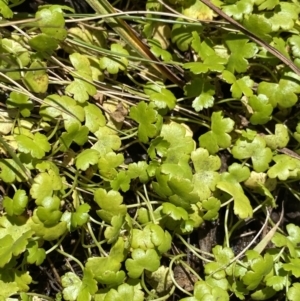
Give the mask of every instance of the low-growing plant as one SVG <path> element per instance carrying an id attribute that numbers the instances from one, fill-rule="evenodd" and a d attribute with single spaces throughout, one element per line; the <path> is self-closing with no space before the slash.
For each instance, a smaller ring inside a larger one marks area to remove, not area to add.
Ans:
<path id="1" fill-rule="evenodd" d="M 149 0 L 144 3 L 118 1 L 112 5 L 106 0 L 86 0 L 95 13 L 83 14 L 64 4 L 41 5 L 34 14 L 25 13 L 22 7 L 24 1 L 0 1 L 1 27 L 0 84 L 1 89 L 0 128 L 0 189 L 2 195 L 0 225 L 0 300 L 54 300 L 85 301 L 150 300 L 215 301 L 238 300 L 296 300 L 300 294 L 300 228 L 297 224 L 300 210 L 300 195 L 298 187 L 300 176 L 300 125 L 298 107 L 300 74 L 299 3 L 295 1 L 265 0 L 238 1 L 198 0 Z"/>

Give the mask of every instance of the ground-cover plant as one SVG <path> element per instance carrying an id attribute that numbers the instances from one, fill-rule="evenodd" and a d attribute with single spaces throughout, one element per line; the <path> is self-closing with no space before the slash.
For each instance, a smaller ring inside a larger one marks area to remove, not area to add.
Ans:
<path id="1" fill-rule="evenodd" d="M 297 300 L 300 290 L 299 254 L 300 230 L 299 226 L 300 128 L 298 105 L 300 75 L 299 2 L 295 1 L 264 0 L 238 1 L 175 1 L 117 2 L 112 4 L 105 0 L 86 0 L 97 13 L 83 14 L 62 3 L 41 6 L 33 13 L 28 13 L 20 1 L 0 1 L 1 26 L 0 85 L 1 89 L 0 128 L 0 187 L 2 195 L 0 225 L 0 300 L 94 300 L 99 301 L 122 300 L 171 300 L 194 301 L 259 300 Z"/>

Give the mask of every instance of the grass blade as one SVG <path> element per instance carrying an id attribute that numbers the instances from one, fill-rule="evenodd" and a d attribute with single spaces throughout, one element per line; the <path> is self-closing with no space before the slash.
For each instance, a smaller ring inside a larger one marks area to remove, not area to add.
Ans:
<path id="1" fill-rule="evenodd" d="M 158 60 L 152 53 L 146 45 L 144 45 L 131 28 L 123 19 L 112 17 L 108 17 L 104 19 L 108 25 L 134 50 L 143 58 L 158 62 Z M 107 0 L 85 0 L 98 14 L 104 15 L 116 13 L 114 9 Z M 176 74 L 174 74 L 171 70 L 165 66 L 160 64 L 151 63 L 151 66 L 161 74 L 171 81 L 172 83 L 176 84 L 181 87 L 185 86 L 183 82 Z"/>

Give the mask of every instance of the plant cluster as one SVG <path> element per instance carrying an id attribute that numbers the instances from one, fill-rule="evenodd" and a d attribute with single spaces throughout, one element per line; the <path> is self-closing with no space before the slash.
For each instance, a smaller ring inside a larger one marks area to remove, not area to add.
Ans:
<path id="1" fill-rule="evenodd" d="M 212 0 L 213 10 L 200 0 L 147 0 L 144 7 L 134 1 L 128 1 L 127 13 L 117 13 L 107 0 L 86 0 L 98 14 L 88 15 L 76 14 L 72 8 L 64 5 L 41 5 L 34 15 L 13 13 L 23 1 L 13 0 L 0 0 L 0 13 L 4 19 L 1 27 L 0 74 L 1 101 L 0 116 L 0 188 L 2 195 L 0 225 L 0 300 L 32 300 L 37 297 L 47 300 L 87 301 L 148 300 L 216 301 L 281 298 L 296 301 L 300 293 L 300 228 L 284 216 L 274 222 L 270 213 L 289 208 L 291 202 L 299 202 L 300 158 L 300 122 L 297 103 L 300 92 L 300 25 L 299 21 L 300 5 L 297 0 Z M 206 247 L 196 237 L 208 225 L 219 229 L 224 235 L 221 241 L 212 238 Z M 218 9 L 262 41 L 265 47 L 254 42 L 249 36 L 218 16 Z M 176 273 L 178 265 L 194 280 L 192 291 L 182 287 Z M 241 249 L 237 249 L 236 236 L 246 236 L 252 221 L 260 226 Z M 50 277 L 44 285 L 40 278 L 42 272 Z M 280 53 L 276 56 L 268 53 L 268 46 Z M 125 10 L 122 0 L 116 7 Z M 282 202 L 282 194 L 291 196 Z"/>

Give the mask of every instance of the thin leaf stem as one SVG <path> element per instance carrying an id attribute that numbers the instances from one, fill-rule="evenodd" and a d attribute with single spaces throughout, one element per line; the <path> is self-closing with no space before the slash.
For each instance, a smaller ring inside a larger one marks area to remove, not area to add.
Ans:
<path id="1" fill-rule="evenodd" d="M 274 73 L 275 72 L 272 72 L 270 68 L 269 69 L 266 65 L 259 63 L 251 63 L 248 65 L 252 66 L 256 66 L 260 68 L 264 69 L 269 73 L 276 83 L 278 83 L 278 80 Z"/>
<path id="2" fill-rule="evenodd" d="M 227 224 L 228 226 L 229 210 L 230 212 L 229 207 L 229 203 L 226 207 L 225 214 L 224 222 L 225 238 L 225 243 L 226 247 L 228 247 L 229 249 L 230 245 L 228 232 L 228 228 Z"/>
<path id="3" fill-rule="evenodd" d="M 148 295 L 150 299 L 150 300 L 154 300 L 152 298 L 154 297 L 154 293 L 153 293 L 150 291 L 148 289 L 146 285 L 144 277 L 146 276 L 144 274 L 146 273 L 142 273 L 141 278 L 141 285 L 144 290 L 145 290 Z"/>
<path id="4" fill-rule="evenodd" d="M 63 195 L 62 198 L 63 199 L 67 198 L 75 189 L 78 183 L 78 179 L 79 173 L 80 172 L 76 171 L 75 176 L 73 180 L 72 186 L 71 187 L 68 192 Z"/>
<path id="5" fill-rule="evenodd" d="M 89 233 L 94 241 L 94 242 L 98 248 L 100 253 L 101 254 L 102 254 L 106 257 L 109 255 L 107 254 L 99 243 L 96 237 L 95 236 L 93 231 L 89 222 L 88 221 L 87 226 Z"/>
<path id="6" fill-rule="evenodd" d="M 191 296 L 193 295 L 189 292 L 185 290 L 180 286 L 179 285 L 175 279 L 174 277 L 173 268 L 172 270 L 173 264 L 174 264 L 176 260 L 178 260 L 183 257 L 188 256 L 185 254 L 179 254 L 175 256 L 174 256 L 170 262 L 169 266 L 170 274 L 172 280 L 175 286 L 186 295 Z"/>
<path id="7" fill-rule="evenodd" d="M 50 254 L 50 253 L 60 246 L 62 242 L 68 233 L 66 232 L 51 248 L 46 251 L 45 252 L 46 255 Z"/>
<path id="8" fill-rule="evenodd" d="M 58 118 L 55 126 L 53 130 L 50 134 L 50 135 L 47 136 L 47 139 L 48 141 L 51 140 L 56 133 L 59 127 L 61 120 L 61 118 Z"/>
<path id="9" fill-rule="evenodd" d="M 162 297 L 155 299 L 151 300 L 154 301 L 162 301 L 166 300 L 173 295 L 174 292 L 176 287 L 174 284 L 168 294 Z"/>
<path id="10" fill-rule="evenodd" d="M 84 267 L 82 263 L 75 257 L 67 253 L 62 250 L 58 249 L 55 250 L 55 251 L 66 257 L 71 260 L 75 261 L 80 267 L 82 270 L 83 271 L 84 271 Z"/>
<path id="11" fill-rule="evenodd" d="M 136 191 L 137 197 L 138 197 L 142 198 L 144 202 L 148 208 L 151 219 L 151 220 L 155 225 L 157 222 L 157 221 L 154 215 L 152 206 L 149 200 L 147 194 L 146 197 L 140 192 L 138 191 Z M 138 201 L 139 203 L 141 202 L 139 201 Z M 145 187 L 144 187 L 144 188 L 145 191 Z M 143 185 L 144 186 L 146 186 L 144 185 Z"/>
<path id="12" fill-rule="evenodd" d="M 213 257 L 213 255 L 207 252 L 201 250 L 189 244 L 183 239 L 181 235 L 177 234 L 174 235 L 179 238 L 183 244 L 187 247 L 189 251 L 193 253 L 194 255 L 202 261 L 207 262 L 211 262 L 211 261 L 201 256 L 199 253 L 201 253 L 207 256 L 212 257 Z"/>
<path id="13" fill-rule="evenodd" d="M 24 175 L 22 173 L 18 173 L 18 177 L 26 179 L 24 180 L 27 181 L 32 185 L 33 184 L 33 180 L 30 173 L 23 164 L 19 158 L 9 144 L 3 139 L 2 135 L 0 135 L 0 145 L 2 145 L 3 149 L 5 149 L 12 158 L 14 161 L 20 168 L 24 174 Z M 25 177 L 23 176 L 25 175 Z"/>

